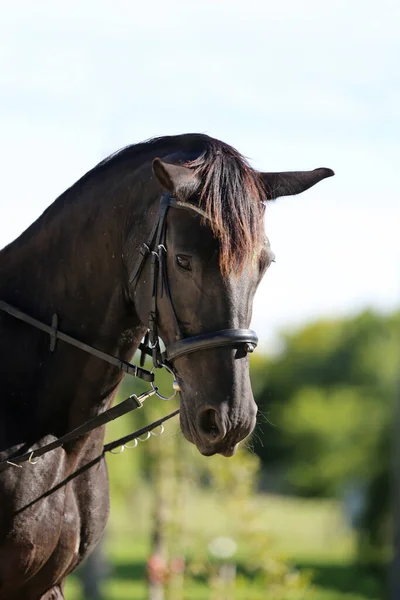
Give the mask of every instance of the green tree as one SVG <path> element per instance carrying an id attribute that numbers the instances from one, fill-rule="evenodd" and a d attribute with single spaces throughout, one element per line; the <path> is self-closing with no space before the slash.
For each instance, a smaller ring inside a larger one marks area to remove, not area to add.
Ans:
<path id="1" fill-rule="evenodd" d="M 283 484 L 280 489 L 303 495 L 339 495 L 350 482 L 357 482 L 365 491 L 364 510 L 359 519 L 361 557 L 376 557 L 376 551 L 388 537 L 391 451 L 393 433 L 394 404 L 399 365 L 400 313 L 382 315 L 367 311 L 358 315 L 338 320 L 323 320 L 309 324 L 297 331 L 283 334 L 282 351 L 275 357 L 258 359 L 253 368 L 253 379 L 256 396 L 262 415 L 254 440 L 254 447 L 267 471 L 273 468 L 281 473 Z"/>

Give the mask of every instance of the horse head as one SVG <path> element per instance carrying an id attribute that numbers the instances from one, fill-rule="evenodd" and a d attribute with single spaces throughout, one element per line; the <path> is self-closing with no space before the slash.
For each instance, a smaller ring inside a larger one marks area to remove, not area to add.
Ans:
<path id="1" fill-rule="evenodd" d="M 164 216 L 161 251 L 163 266 L 157 277 L 163 279 L 157 287 L 157 309 L 154 313 L 154 276 L 148 263 L 132 292 L 135 308 L 143 324 L 156 320 L 158 333 L 168 350 L 186 341 L 188 348 L 181 353 L 172 353 L 170 363 L 179 384 L 181 401 L 180 416 L 181 428 L 186 439 L 195 444 L 201 453 L 208 456 L 217 453 L 232 457 L 239 442 L 249 435 L 255 427 L 257 410 L 251 387 L 248 355 L 255 347 L 251 342 L 238 343 L 237 332 L 249 332 L 254 295 L 261 280 L 274 258 L 264 231 L 264 211 L 266 202 L 280 196 L 300 193 L 324 178 L 334 174 L 331 170 L 322 168 L 306 172 L 258 173 L 232 148 L 219 142 L 211 145 L 198 157 L 190 160 L 175 155 L 153 160 L 153 171 L 157 184 L 176 201 Z M 197 344 L 199 337 L 216 342 L 209 344 Z M 220 344 L 216 338 L 221 334 L 229 339 Z"/>

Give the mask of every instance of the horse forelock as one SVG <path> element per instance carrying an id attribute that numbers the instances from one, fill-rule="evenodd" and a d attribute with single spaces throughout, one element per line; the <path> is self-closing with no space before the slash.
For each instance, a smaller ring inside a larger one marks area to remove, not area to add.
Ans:
<path id="1" fill-rule="evenodd" d="M 264 201 L 266 195 L 260 175 L 251 167 L 243 156 L 229 145 L 208 137 L 206 148 L 196 159 L 187 162 L 186 166 L 192 168 L 200 181 L 199 192 L 199 204 L 210 216 L 211 228 L 220 245 L 220 268 L 223 273 L 227 274 L 233 272 L 240 273 L 245 265 L 253 261 L 254 257 L 259 255 L 265 239 L 263 218 L 265 207 Z"/>

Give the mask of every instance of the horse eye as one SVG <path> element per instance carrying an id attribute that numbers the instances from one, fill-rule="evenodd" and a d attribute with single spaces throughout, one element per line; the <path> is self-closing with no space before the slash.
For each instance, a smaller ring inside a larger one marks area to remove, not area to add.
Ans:
<path id="1" fill-rule="evenodd" d="M 189 271 L 191 271 L 191 263 L 190 258 L 184 255 L 177 255 L 176 258 L 176 262 L 178 266 L 182 269 Z"/>

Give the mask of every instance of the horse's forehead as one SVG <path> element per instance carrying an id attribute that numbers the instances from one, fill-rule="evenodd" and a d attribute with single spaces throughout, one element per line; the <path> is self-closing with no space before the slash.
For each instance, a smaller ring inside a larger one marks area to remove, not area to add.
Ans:
<path id="1" fill-rule="evenodd" d="M 176 211 L 172 214 L 172 210 L 168 220 L 167 235 L 171 236 L 171 241 L 179 243 L 191 244 L 196 250 L 201 250 L 204 246 L 205 240 L 207 244 L 212 243 L 214 236 L 212 232 L 211 227 L 207 220 L 203 219 L 197 214 L 184 211 Z"/>

